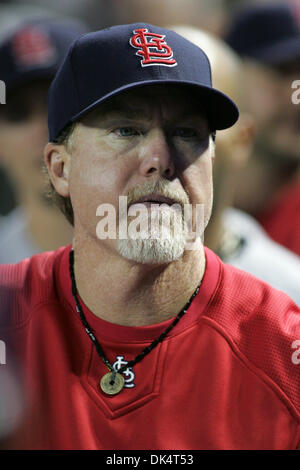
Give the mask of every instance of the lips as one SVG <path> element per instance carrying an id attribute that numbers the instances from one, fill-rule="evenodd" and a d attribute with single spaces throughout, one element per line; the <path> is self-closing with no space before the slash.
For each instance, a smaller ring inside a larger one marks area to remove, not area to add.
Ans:
<path id="1" fill-rule="evenodd" d="M 157 204 L 165 204 L 169 205 L 178 204 L 178 201 L 175 200 L 164 196 L 163 195 L 153 194 L 149 194 L 149 195 L 142 197 L 137 200 L 133 201 L 130 205 L 130 206 L 134 204 L 140 204 L 144 203 L 144 204 L 148 203 Z"/>

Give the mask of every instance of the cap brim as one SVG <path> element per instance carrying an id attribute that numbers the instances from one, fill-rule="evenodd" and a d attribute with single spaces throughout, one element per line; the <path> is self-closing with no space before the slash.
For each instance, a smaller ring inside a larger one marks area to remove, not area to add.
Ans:
<path id="1" fill-rule="evenodd" d="M 228 128 L 235 124 L 239 116 L 239 110 L 233 101 L 226 95 L 220 91 L 210 87 L 202 85 L 194 82 L 177 80 L 165 80 L 153 80 L 141 81 L 125 85 L 101 97 L 100 99 L 93 102 L 71 118 L 70 122 L 75 122 L 102 103 L 113 97 L 131 89 L 149 85 L 172 84 L 184 87 L 188 87 L 195 93 L 206 110 L 211 130 L 220 130 Z"/>
<path id="2" fill-rule="evenodd" d="M 19 75 L 10 80 L 5 81 L 7 93 L 13 93 L 16 89 L 26 85 L 32 82 L 40 81 L 44 81 L 49 80 L 49 86 L 55 75 L 56 71 L 55 67 L 49 67 L 48 69 L 32 70 Z"/>
<path id="3" fill-rule="evenodd" d="M 253 58 L 260 61 L 274 66 L 283 64 L 293 60 L 300 59 L 300 37 L 294 37 L 261 49 L 259 48 L 250 52 L 248 55 Z"/>

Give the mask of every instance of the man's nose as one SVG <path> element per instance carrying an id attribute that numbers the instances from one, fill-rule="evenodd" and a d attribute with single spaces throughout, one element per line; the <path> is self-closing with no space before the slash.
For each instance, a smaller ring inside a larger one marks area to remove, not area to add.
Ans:
<path id="1" fill-rule="evenodd" d="M 174 156 L 166 135 L 165 134 L 162 129 L 153 129 L 147 135 L 141 147 L 139 155 L 140 161 L 140 171 L 144 177 L 153 176 L 156 172 L 159 177 L 164 177 L 169 179 L 173 177 L 175 173 L 175 167 L 173 159 Z"/>

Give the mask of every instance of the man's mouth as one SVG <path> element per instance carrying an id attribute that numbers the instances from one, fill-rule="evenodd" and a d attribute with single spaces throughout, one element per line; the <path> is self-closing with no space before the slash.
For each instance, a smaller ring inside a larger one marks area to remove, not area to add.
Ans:
<path id="1" fill-rule="evenodd" d="M 171 198 L 162 195 L 156 194 L 150 194 L 146 196 L 144 196 L 130 203 L 130 206 L 136 204 L 144 204 L 145 206 L 149 206 L 152 204 L 158 204 L 156 205 L 165 204 L 171 206 L 174 204 L 179 204 L 181 207 L 181 203 Z"/>

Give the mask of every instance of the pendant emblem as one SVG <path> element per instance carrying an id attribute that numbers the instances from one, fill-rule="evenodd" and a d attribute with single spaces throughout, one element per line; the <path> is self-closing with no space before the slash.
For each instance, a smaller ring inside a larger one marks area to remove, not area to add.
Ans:
<path id="1" fill-rule="evenodd" d="M 122 373 L 123 376 L 125 381 L 124 388 L 131 388 L 135 387 L 134 381 L 135 377 L 135 375 L 131 367 L 125 369 Z M 114 362 L 112 366 L 114 371 L 118 372 L 121 368 L 129 362 L 124 359 L 124 356 L 121 356 L 121 355 L 116 357 L 116 361 Z"/>
<path id="2" fill-rule="evenodd" d="M 102 378 L 100 382 L 100 387 L 103 392 L 109 395 L 115 395 L 117 394 L 123 389 L 124 385 L 124 379 L 122 375 L 118 373 L 117 373 L 110 372 L 105 374 Z M 112 376 L 115 375 L 115 377 Z"/>

